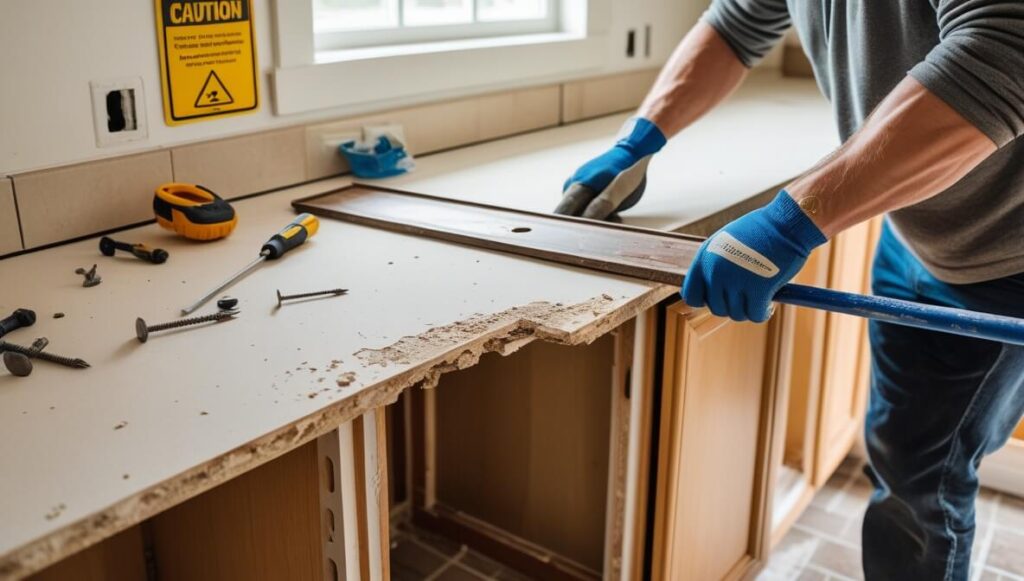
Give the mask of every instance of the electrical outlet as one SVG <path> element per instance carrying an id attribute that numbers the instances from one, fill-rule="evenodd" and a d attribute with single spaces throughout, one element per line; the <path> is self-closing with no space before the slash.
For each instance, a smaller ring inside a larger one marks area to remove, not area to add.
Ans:
<path id="1" fill-rule="evenodd" d="M 146 116 L 146 103 L 141 76 L 89 82 L 91 89 L 96 143 L 99 148 L 133 141 L 148 139 L 148 130 Z"/>

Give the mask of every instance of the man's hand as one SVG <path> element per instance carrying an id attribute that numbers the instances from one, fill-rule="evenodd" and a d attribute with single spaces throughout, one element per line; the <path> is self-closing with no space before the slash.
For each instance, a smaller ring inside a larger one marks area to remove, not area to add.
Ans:
<path id="1" fill-rule="evenodd" d="M 625 135 L 611 149 L 580 167 L 564 184 L 562 200 L 554 213 L 602 220 L 635 205 L 642 195 L 646 184 L 646 169 L 652 155 L 660 150 L 666 143 L 666 137 L 655 124 L 645 118 L 634 118 L 629 121 L 623 131 Z"/>
<path id="2" fill-rule="evenodd" d="M 739 321 L 765 322 L 769 317 L 772 299 L 778 290 L 797 274 L 812 250 L 827 241 L 824 235 L 786 191 L 781 191 L 771 204 L 750 213 L 726 225 L 703 244 L 694 259 L 685 278 L 681 293 L 686 303 L 693 307 L 707 306 L 713 314 Z"/>

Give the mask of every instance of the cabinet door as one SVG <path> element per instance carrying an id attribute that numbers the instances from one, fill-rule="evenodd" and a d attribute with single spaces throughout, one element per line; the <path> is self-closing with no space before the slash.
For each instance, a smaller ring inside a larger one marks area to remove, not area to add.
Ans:
<path id="1" fill-rule="evenodd" d="M 776 412 L 774 404 L 775 349 L 780 326 L 778 319 L 767 325 L 736 323 L 710 315 L 706 310 L 692 310 L 680 303 L 668 308 L 665 341 L 665 361 L 661 396 L 657 494 L 653 555 L 653 579 L 674 581 L 735 579 L 750 574 L 765 550 L 765 540 L 771 435 Z"/>
<path id="2" fill-rule="evenodd" d="M 819 406 L 814 485 L 819 486 L 825 482 L 849 451 L 861 430 L 867 396 L 870 354 L 867 343 L 867 324 L 864 318 L 828 312 L 826 321 L 825 352 Z M 840 234 L 832 242 L 829 287 L 836 290 L 858 293 L 870 293 L 870 264 L 880 225 L 880 219 L 863 223 Z"/>

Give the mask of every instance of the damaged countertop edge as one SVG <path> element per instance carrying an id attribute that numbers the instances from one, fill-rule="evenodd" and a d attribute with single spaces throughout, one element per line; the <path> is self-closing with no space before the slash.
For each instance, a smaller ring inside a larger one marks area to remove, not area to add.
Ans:
<path id="1" fill-rule="evenodd" d="M 545 322 L 527 317 L 511 319 L 467 341 L 454 341 L 435 356 L 368 386 L 357 386 L 359 390 L 281 428 L 233 449 L 204 463 L 130 496 L 100 511 L 63 526 L 52 533 L 33 540 L 0 556 L 0 579 L 21 579 L 219 485 L 275 459 L 325 434 L 375 408 L 395 402 L 403 391 L 412 387 L 433 388 L 443 374 L 474 366 L 484 354 L 493 352 L 508 355 L 536 340 L 567 345 L 589 344 L 677 292 L 675 287 L 652 283 L 649 292 L 620 304 L 606 295 L 610 309 L 595 314 L 594 320 L 575 330 L 567 331 Z"/>

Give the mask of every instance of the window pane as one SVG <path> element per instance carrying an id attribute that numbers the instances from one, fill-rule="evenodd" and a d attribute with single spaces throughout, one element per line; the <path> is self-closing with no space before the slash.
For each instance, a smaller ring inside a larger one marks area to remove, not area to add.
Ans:
<path id="1" fill-rule="evenodd" d="M 349 30 L 391 28 L 398 26 L 397 0 L 313 0 L 314 31 L 319 32 L 337 30 Z"/>
<path id="2" fill-rule="evenodd" d="M 465 23 L 472 21 L 472 0 L 404 0 L 404 24 L 409 26 L 434 25 Z"/>
<path id="3" fill-rule="evenodd" d="M 484 21 L 519 20 L 530 19 L 542 19 L 547 17 L 548 0 L 478 0 L 478 19 Z"/>

